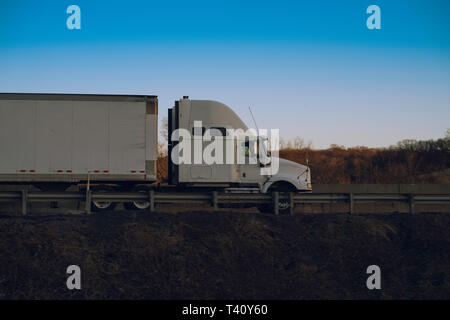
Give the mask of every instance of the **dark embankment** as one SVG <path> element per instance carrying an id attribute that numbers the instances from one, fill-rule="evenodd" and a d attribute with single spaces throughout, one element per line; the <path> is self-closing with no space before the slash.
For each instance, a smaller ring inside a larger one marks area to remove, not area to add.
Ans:
<path id="1" fill-rule="evenodd" d="M 386 299 L 413 299 L 450 298 L 450 215 L 436 214 L 349 215 L 345 214 L 274 216 L 260 214 L 206 213 L 153 214 L 122 212 L 112 212 L 88 216 L 0 217 L 0 298 L 7 299 L 122 299 Z M 69 291 L 66 287 L 66 267 L 73 264 L 80 265 L 82 274 L 82 290 Z M 369 291 L 366 286 L 366 268 L 373 264 L 380 265 L 382 274 L 381 290 Z"/>

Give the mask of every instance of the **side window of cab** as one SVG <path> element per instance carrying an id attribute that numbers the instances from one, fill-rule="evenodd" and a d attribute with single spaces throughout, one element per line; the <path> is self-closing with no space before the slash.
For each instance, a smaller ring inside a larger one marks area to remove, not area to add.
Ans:
<path id="1" fill-rule="evenodd" d="M 249 141 L 248 137 L 245 138 L 244 147 L 245 153 L 245 157 L 250 158 L 248 157 L 255 158 L 256 158 L 257 152 L 257 141 L 253 140 Z"/>
<path id="2" fill-rule="evenodd" d="M 228 134 L 226 128 L 222 127 L 212 127 L 208 130 L 210 130 L 210 135 L 213 136 L 227 136 Z"/>

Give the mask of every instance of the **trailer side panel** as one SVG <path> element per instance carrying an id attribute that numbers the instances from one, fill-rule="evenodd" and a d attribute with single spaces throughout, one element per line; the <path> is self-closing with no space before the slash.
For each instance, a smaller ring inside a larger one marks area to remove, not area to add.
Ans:
<path id="1" fill-rule="evenodd" d="M 157 139 L 157 97 L 137 96 L 68 95 L 40 95 L 16 94 L 0 94 L 0 182 L 27 182 L 44 181 L 75 182 L 86 179 L 89 173 L 91 180 L 104 181 L 156 181 Z M 147 114 L 148 110 L 153 110 L 153 114 Z M 149 105 L 155 106 L 149 109 Z"/>

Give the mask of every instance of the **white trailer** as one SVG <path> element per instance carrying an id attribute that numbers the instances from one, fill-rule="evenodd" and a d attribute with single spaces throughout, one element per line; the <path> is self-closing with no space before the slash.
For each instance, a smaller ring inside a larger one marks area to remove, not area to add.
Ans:
<path id="1" fill-rule="evenodd" d="M 100 182 L 152 182 L 156 180 L 158 125 L 157 113 L 158 105 L 156 96 L 64 94 L 11 94 L 1 93 L 0 98 L 0 183 L 28 183 L 33 184 L 54 183 L 77 183 L 88 180 Z"/>

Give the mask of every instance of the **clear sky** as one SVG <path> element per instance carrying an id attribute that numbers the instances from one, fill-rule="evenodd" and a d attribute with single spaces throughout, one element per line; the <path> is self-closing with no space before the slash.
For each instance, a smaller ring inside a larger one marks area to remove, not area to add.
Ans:
<path id="1" fill-rule="evenodd" d="M 297 136 L 313 141 L 314 147 L 325 148 L 333 143 L 347 146 L 364 145 L 372 147 L 388 146 L 402 139 L 434 139 L 444 136 L 446 128 L 450 128 L 450 1 L 382 0 L 263 1 L 228 0 L 188 1 L 111 1 L 75 0 L 40 1 L 0 0 L 0 92 L 101 93 L 159 95 L 161 118 L 174 101 L 187 94 L 193 99 L 214 99 L 230 105 L 249 126 L 254 126 L 248 109 L 250 104 L 260 128 L 280 128 L 282 136 L 288 139 Z M 366 8 L 373 3 L 381 8 L 381 30 L 369 30 L 366 26 Z M 81 9 L 81 30 L 70 30 L 66 27 L 67 7 L 76 3 Z"/>

